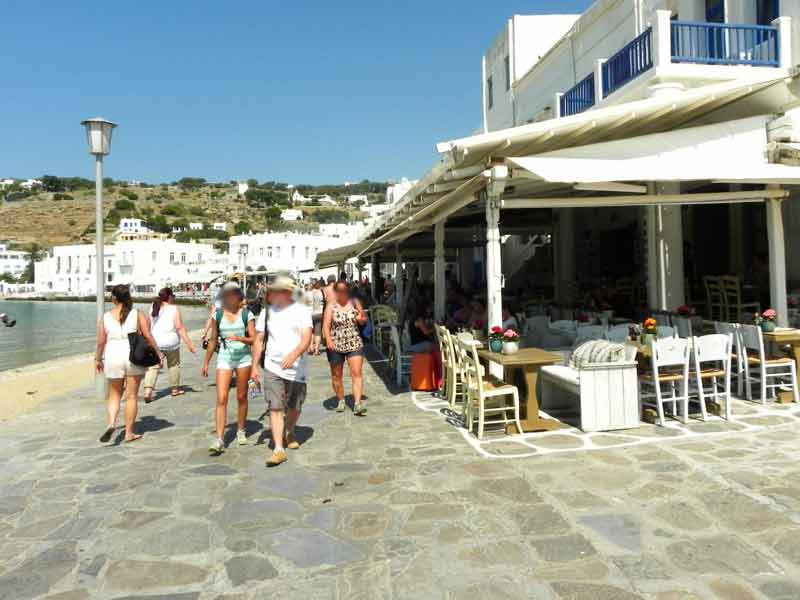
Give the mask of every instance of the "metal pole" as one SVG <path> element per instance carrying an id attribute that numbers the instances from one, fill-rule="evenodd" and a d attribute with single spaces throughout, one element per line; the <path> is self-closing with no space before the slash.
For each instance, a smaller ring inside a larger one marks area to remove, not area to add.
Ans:
<path id="1" fill-rule="evenodd" d="M 104 219 L 103 206 L 103 157 L 98 153 L 95 157 L 96 197 L 96 221 L 95 225 L 96 235 L 96 311 L 98 330 L 102 325 L 105 305 L 104 300 L 105 277 L 104 270 L 104 247 L 103 224 Z M 96 398 L 100 401 L 105 401 L 105 376 L 101 373 L 97 373 L 95 382 L 96 388 Z"/>

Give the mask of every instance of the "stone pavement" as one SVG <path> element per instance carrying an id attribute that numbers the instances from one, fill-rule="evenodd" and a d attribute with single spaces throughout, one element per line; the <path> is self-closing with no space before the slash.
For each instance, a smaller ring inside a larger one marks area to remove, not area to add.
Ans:
<path id="1" fill-rule="evenodd" d="M 166 396 L 140 410 L 145 439 L 131 445 L 100 446 L 104 409 L 93 401 L 91 390 L 45 403 L 34 413 L 0 425 L 0 600 L 112 598 L 229 599 L 518 598 L 578 600 L 681 599 L 701 598 L 794 600 L 800 597 L 800 481 L 798 423 L 756 432 L 735 432 L 711 438 L 503 460 L 480 457 L 445 420 L 415 408 L 408 394 L 393 395 L 371 368 L 366 371 L 370 411 L 366 418 L 331 412 L 325 360 L 315 358 L 303 426 L 304 445 L 284 466 L 266 470 L 260 404 L 251 407 L 251 445 L 211 459 L 207 454 L 214 392 L 212 381 L 200 380 L 198 357 L 187 357 L 184 374 L 195 391 L 175 400 Z"/>

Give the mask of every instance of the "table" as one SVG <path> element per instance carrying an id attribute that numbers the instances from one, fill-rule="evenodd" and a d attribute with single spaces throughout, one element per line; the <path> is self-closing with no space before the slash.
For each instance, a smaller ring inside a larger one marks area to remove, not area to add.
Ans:
<path id="1" fill-rule="evenodd" d="M 538 348 L 522 348 L 516 353 L 510 355 L 492 352 L 484 348 L 477 351 L 480 359 L 489 362 L 493 362 L 502 366 L 506 383 L 514 384 L 516 374 L 521 371 L 525 384 L 525 389 L 520 390 L 521 417 L 521 423 L 524 432 L 556 430 L 562 427 L 561 423 L 552 419 L 544 419 L 539 416 L 539 403 L 536 391 L 539 371 L 542 366 L 553 365 L 561 361 L 560 356 Z M 511 434 L 517 431 L 516 424 L 509 424 L 506 428 L 506 433 Z"/>
<path id="2" fill-rule="evenodd" d="M 792 355 L 795 361 L 798 372 L 800 375 L 800 330 L 788 328 L 781 328 L 771 332 L 764 332 L 763 337 L 765 341 L 781 345 L 789 345 L 792 351 Z M 793 395 L 790 390 L 789 392 L 778 392 L 778 401 L 781 403 L 789 403 L 793 402 Z"/>

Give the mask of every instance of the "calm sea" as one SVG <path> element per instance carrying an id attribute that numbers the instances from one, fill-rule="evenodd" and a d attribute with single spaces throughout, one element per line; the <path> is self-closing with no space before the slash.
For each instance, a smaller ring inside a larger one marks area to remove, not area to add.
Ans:
<path id="1" fill-rule="evenodd" d="M 17 325 L 11 329 L 0 325 L 0 371 L 56 359 L 65 356 L 94 352 L 96 335 L 95 304 L 90 302 L 0 301 L 0 313 L 6 313 L 17 320 Z M 202 328 L 208 315 L 208 310 L 201 306 L 180 306 L 187 330 Z M 147 310 L 146 305 L 136 305 Z"/>

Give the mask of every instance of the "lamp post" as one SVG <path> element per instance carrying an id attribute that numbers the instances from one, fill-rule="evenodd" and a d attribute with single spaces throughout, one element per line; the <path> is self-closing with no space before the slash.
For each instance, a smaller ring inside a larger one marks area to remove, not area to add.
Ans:
<path id="1" fill-rule="evenodd" d="M 95 158 L 96 198 L 96 215 L 95 219 L 96 241 L 96 308 L 98 328 L 102 322 L 104 311 L 104 290 L 105 286 L 103 224 L 104 217 L 103 210 L 103 156 L 110 154 L 112 134 L 116 124 L 101 118 L 92 118 L 81 122 L 85 129 L 90 152 Z M 105 384 L 104 377 L 100 374 L 96 374 L 96 392 L 98 400 L 104 400 L 105 394 Z"/>
<path id="2" fill-rule="evenodd" d="M 243 276 L 243 293 L 246 298 L 247 290 L 247 284 L 246 259 L 249 249 L 248 244 L 244 243 L 239 245 L 239 250 L 240 260 Z"/>

